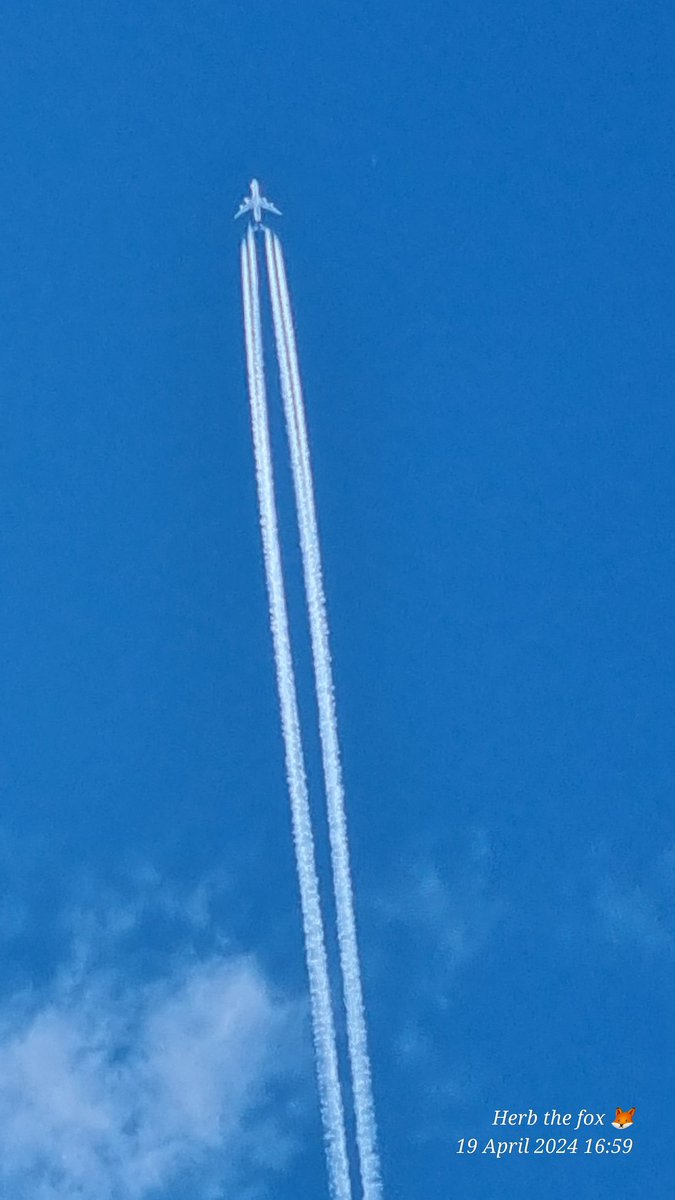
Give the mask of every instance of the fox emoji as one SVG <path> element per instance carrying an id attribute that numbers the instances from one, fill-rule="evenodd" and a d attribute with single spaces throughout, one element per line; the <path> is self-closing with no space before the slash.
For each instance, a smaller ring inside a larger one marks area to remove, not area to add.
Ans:
<path id="1" fill-rule="evenodd" d="M 623 1112 L 621 1108 L 617 1107 L 615 1120 L 611 1124 L 616 1128 L 621 1129 L 629 1127 L 633 1124 L 633 1120 L 636 1109 L 635 1107 Z"/>

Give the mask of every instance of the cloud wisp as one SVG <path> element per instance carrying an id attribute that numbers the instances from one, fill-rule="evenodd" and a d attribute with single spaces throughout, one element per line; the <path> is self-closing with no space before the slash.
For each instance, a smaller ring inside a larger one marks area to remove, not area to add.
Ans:
<path id="1" fill-rule="evenodd" d="M 594 899 L 598 929 L 604 940 L 614 947 L 624 946 L 629 949 L 637 949 L 651 955 L 672 952 L 674 941 L 672 928 L 665 916 L 665 906 L 656 886 L 647 881 L 642 885 L 628 883 L 617 873 L 601 880 Z"/>
<path id="2" fill-rule="evenodd" d="M 184 949 L 168 957 L 168 967 L 149 978 L 139 973 L 137 959 L 125 960 L 124 939 L 107 928 L 103 954 L 90 944 L 74 944 L 69 962 L 40 990 L 26 989 L 5 1000 L 0 1010 L 0 1191 L 20 1200 L 148 1200 L 172 1184 L 192 1185 L 202 1197 L 242 1196 L 288 1162 L 296 1147 L 288 1114 L 301 1040 L 302 1015 L 298 1006 L 277 997 L 251 957 L 213 953 L 199 957 Z"/>
<path id="3" fill-rule="evenodd" d="M 475 957 L 483 948 L 506 915 L 505 901 L 495 893 L 492 878 L 492 849 L 484 831 L 477 829 L 471 832 L 469 843 L 439 866 L 438 856 L 427 855 L 415 857 L 400 878 L 381 892 L 376 905 L 379 918 L 396 938 L 427 1000 L 437 1009 L 445 1009 L 456 971 Z M 424 970 L 417 972 L 413 966 L 420 960 L 424 960 Z"/>

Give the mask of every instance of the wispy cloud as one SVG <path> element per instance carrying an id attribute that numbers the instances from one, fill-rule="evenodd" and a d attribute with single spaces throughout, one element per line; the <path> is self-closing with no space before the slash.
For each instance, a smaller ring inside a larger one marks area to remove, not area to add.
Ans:
<path id="1" fill-rule="evenodd" d="M 556 950 L 562 945 L 579 966 L 579 947 L 586 947 L 591 965 L 595 966 L 598 952 L 603 953 L 603 962 L 608 965 L 618 954 L 631 953 L 637 963 L 655 962 L 675 949 L 675 929 L 672 918 L 675 883 L 675 854 L 671 845 L 660 851 L 653 848 L 650 856 L 629 855 L 624 851 L 621 856 L 604 840 L 595 840 L 585 853 L 577 853 L 573 872 L 559 865 L 557 878 L 551 880 L 551 891 L 555 891 L 559 901 L 549 932 L 556 934 Z"/>
<path id="2" fill-rule="evenodd" d="M 222 949 L 200 954 L 184 941 L 166 953 L 162 970 L 142 970 L 137 953 L 127 953 L 129 935 L 140 928 L 148 913 L 147 900 L 78 910 L 68 918 L 73 934 L 69 959 L 41 989 L 27 988 L 5 1000 L 0 1010 L 0 1188 L 17 1200 L 146 1200 L 173 1183 L 193 1183 L 201 1196 L 241 1195 L 287 1161 L 296 1148 L 288 1113 L 297 1083 L 303 1014 L 297 1005 L 277 996 L 251 956 L 223 954 Z M 189 918 L 196 927 L 203 923 L 206 901 L 195 902 Z M 174 907 L 169 890 L 156 883 L 169 908 Z"/>
<path id="3" fill-rule="evenodd" d="M 595 895 L 595 908 L 600 934 L 612 944 L 637 947 L 649 953 L 662 952 L 672 950 L 674 944 L 672 922 L 670 928 L 665 916 L 666 909 L 663 883 L 655 870 L 643 883 L 626 881 L 618 872 L 606 877 L 600 882 Z"/>
<path id="4" fill-rule="evenodd" d="M 387 985 L 382 994 L 388 999 L 387 1044 L 393 1052 L 391 1066 L 396 1083 L 399 1106 L 406 1110 L 406 1134 L 412 1142 L 426 1143 L 446 1140 L 451 1111 L 470 1103 L 478 1088 L 481 1069 L 474 1053 L 467 1063 L 464 1048 L 457 1040 L 457 1028 L 452 1011 L 460 976 L 488 948 L 508 909 L 495 884 L 492 844 L 486 831 L 476 827 L 460 838 L 405 854 L 405 867 L 381 887 L 375 899 L 375 914 L 381 928 L 379 970 Z"/>
<path id="5" fill-rule="evenodd" d="M 400 942 L 402 952 L 408 959 L 412 974 L 438 1007 L 446 1008 L 449 985 L 456 970 L 480 952 L 504 915 L 504 903 L 496 894 L 491 880 L 492 858 L 491 846 L 485 831 L 475 828 L 460 851 L 422 855 L 413 860 L 403 873 L 380 894 L 377 904 L 379 915 Z M 417 975 L 411 962 L 424 960 L 424 970 Z"/>

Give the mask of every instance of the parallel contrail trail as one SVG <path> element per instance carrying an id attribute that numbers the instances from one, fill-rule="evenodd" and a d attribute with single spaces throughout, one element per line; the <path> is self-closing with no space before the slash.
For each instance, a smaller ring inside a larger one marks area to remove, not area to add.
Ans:
<path id="1" fill-rule="evenodd" d="M 291 307 L 281 244 L 277 236 L 265 228 L 265 242 L 276 339 L 299 522 L 306 594 L 309 616 L 324 771 L 337 925 L 361 1178 L 364 1200 L 381 1200 L 382 1186 L 356 927 L 340 753 L 317 519 L 308 439 Z"/>
<path id="2" fill-rule="evenodd" d="M 263 361 L 257 258 L 252 228 L 240 245 L 247 366 L 261 529 L 289 792 L 303 923 L 319 1093 L 330 1187 L 335 1200 L 352 1200 L 333 1012 L 303 753 L 278 530 Z"/>

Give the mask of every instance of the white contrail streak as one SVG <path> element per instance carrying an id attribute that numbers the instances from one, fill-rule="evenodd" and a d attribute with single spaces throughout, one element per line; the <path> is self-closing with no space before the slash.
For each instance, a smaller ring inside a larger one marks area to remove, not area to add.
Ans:
<path id="1" fill-rule="evenodd" d="M 342 1097 L 340 1086 L 334 1022 L 305 771 L 278 530 L 263 361 L 257 259 L 253 232 L 250 227 L 241 247 L 241 263 L 247 366 L 261 529 L 289 792 L 302 913 L 318 1083 L 331 1194 L 338 1200 L 352 1200 Z"/>
<path id="2" fill-rule="evenodd" d="M 360 1168 L 364 1200 L 379 1200 L 382 1194 L 381 1176 L 357 937 L 335 701 L 317 519 L 310 456 L 293 321 L 282 250 L 278 237 L 265 229 L 265 241 L 277 347 L 296 498 L 311 637 L 326 793 L 336 913 Z"/>

